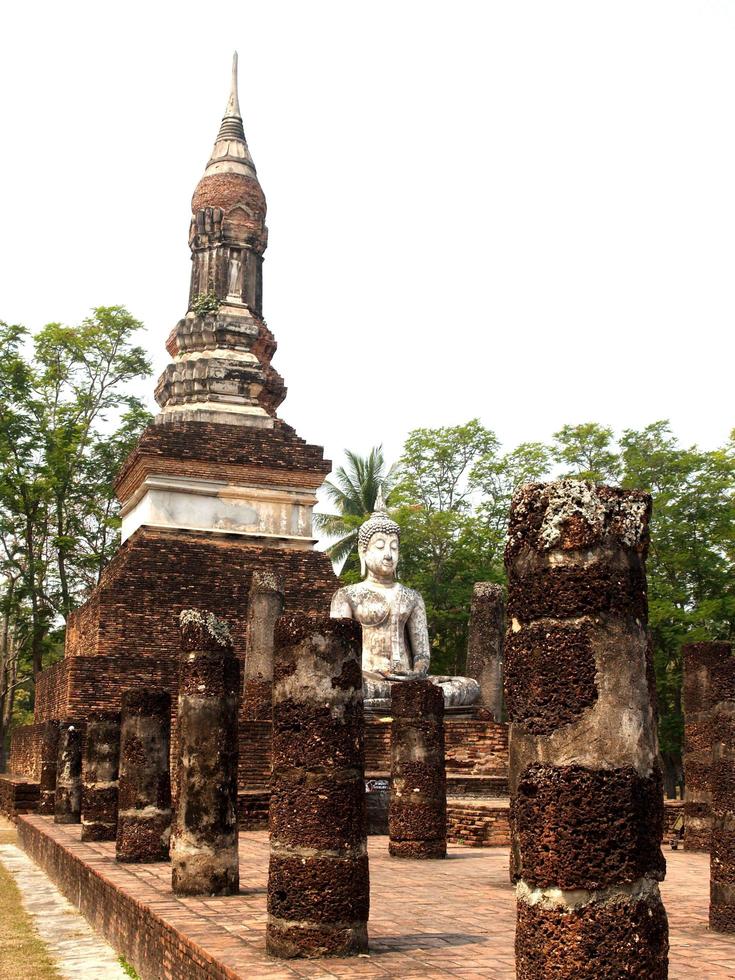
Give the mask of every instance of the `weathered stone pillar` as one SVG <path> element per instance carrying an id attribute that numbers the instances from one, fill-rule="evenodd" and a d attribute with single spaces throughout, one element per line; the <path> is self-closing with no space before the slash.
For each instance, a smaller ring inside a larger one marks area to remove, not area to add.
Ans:
<path id="1" fill-rule="evenodd" d="M 428 680 L 403 681 L 392 685 L 391 778 L 389 813 L 389 852 L 392 856 L 407 858 L 444 858 L 446 854 L 447 825 L 444 738 L 444 702 L 442 690 Z"/>
<path id="2" fill-rule="evenodd" d="M 712 823 L 710 779 L 711 775 L 713 742 L 711 680 L 712 671 L 730 654 L 730 644 L 717 642 L 699 642 L 682 645 L 683 675 L 682 704 L 684 715 L 684 737 L 683 762 L 685 786 L 684 801 L 684 849 L 694 851 L 710 851 Z"/>
<path id="3" fill-rule="evenodd" d="M 180 616 L 182 651 L 179 678 L 178 711 L 178 733 L 177 806 L 171 844 L 172 888 L 176 895 L 233 895 L 239 891 L 237 802 L 238 780 L 238 719 L 240 692 L 240 665 L 234 653 L 228 626 L 210 613 L 186 609 Z"/>
<path id="4" fill-rule="evenodd" d="M 120 713 L 99 712 L 92 715 L 87 721 L 83 763 L 82 794 L 82 841 L 115 841 L 117 832 L 118 784 L 120 747 Z"/>
<path id="5" fill-rule="evenodd" d="M 243 717 L 247 720 L 270 720 L 272 711 L 273 657 L 274 629 L 277 618 L 282 614 L 284 606 L 284 592 L 282 582 L 276 574 L 267 570 L 253 572 L 249 596 L 246 637 L 246 649 L 244 677 Z"/>
<path id="6" fill-rule="evenodd" d="M 731 655 L 712 671 L 712 704 L 713 756 L 711 776 L 711 799 L 712 811 L 710 899 L 709 922 L 711 930 L 735 934 L 735 659 Z"/>
<path id="7" fill-rule="evenodd" d="M 62 721 L 59 726 L 54 816 L 54 823 L 71 824 L 79 823 L 81 818 L 81 782 L 82 760 L 82 733 L 77 722 Z"/>
<path id="8" fill-rule="evenodd" d="M 668 925 L 657 882 L 664 878 L 665 864 L 660 847 L 663 828 L 663 795 L 647 657 L 645 568 L 651 500 L 650 495 L 572 480 L 523 486 L 513 497 L 506 554 L 509 629 L 506 637 L 505 694 L 510 723 L 511 877 L 517 884 L 516 976 L 521 980 L 591 980 L 625 976 L 659 980 L 667 976 Z"/>
<path id="9" fill-rule="evenodd" d="M 125 862 L 154 862 L 168 860 L 171 822 L 170 765 L 170 726 L 171 702 L 169 694 L 163 691 L 129 690 L 122 694 L 118 825 L 116 843 L 116 859 Z"/>
<path id="10" fill-rule="evenodd" d="M 489 582 L 479 582 L 474 585 L 470 611 L 467 662 L 467 674 L 478 681 L 481 691 L 480 702 L 492 715 L 494 722 L 502 721 L 503 693 L 503 645 L 505 626 L 503 586 Z"/>
<path id="11" fill-rule="evenodd" d="M 367 951 L 367 923 L 369 907 L 369 882 L 364 799 L 364 729 L 361 664 L 361 627 L 353 620 L 295 615 L 279 617 L 275 632 L 273 704 L 273 770 L 270 807 L 271 850 L 268 889 L 267 951 L 278 957 L 312 957 L 353 955 Z"/>
<path id="12" fill-rule="evenodd" d="M 44 723 L 41 742 L 40 781 L 40 791 L 38 813 L 45 816 L 53 816 L 55 811 L 55 801 L 59 735 L 59 720 L 49 720 Z"/>

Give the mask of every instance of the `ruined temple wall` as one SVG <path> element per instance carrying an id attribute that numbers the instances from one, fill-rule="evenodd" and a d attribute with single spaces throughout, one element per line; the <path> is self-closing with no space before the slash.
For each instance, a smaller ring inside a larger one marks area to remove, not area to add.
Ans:
<path id="1" fill-rule="evenodd" d="M 445 716 L 445 755 L 447 772 L 471 775 L 506 776 L 508 768 L 508 727 L 505 723 L 459 719 Z M 368 718 L 366 722 L 366 772 L 390 772 L 390 721 L 376 720 Z"/>
<path id="2" fill-rule="evenodd" d="M 35 781 L 40 779 L 41 767 L 41 747 L 44 731 L 43 723 L 17 727 L 12 734 L 11 748 L 8 763 L 8 772 L 13 775 L 24 775 Z"/>

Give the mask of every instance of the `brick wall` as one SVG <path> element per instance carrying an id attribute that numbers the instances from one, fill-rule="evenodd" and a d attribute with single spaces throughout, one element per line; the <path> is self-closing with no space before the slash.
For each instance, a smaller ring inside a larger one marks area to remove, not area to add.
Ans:
<path id="1" fill-rule="evenodd" d="M 447 802 L 447 830 L 449 842 L 475 847 L 510 846 L 509 816 L 509 808 L 508 801 L 494 803 L 481 801 L 458 800 L 449 798 Z"/>
<path id="2" fill-rule="evenodd" d="M 12 733 L 11 749 L 8 764 L 9 774 L 27 776 L 31 780 L 40 780 L 40 759 L 41 743 L 43 736 L 43 724 L 38 724 L 16 727 Z"/>
<path id="3" fill-rule="evenodd" d="M 232 971 L 217 963 L 192 939 L 165 922 L 144 904 L 118 890 L 112 882 L 78 859 L 74 854 L 28 820 L 21 818 L 18 822 L 19 843 L 26 852 L 46 873 L 62 892 L 81 912 L 95 929 L 145 977 L 167 977 L 191 980 L 232 980 Z"/>
<path id="4" fill-rule="evenodd" d="M 450 717 L 445 718 L 446 769 L 448 774 L 507 776 L 508 768 L 508 729 L 506 724 L 486 721 L 457 719 Z M 368 718 L 366 725 L 366 772 L 390 772 L 390 722 Z"/>
<path id="5" fill-rule="evenodd" d="M 0 812 L 15 822 L 19 814 L 35 812 L 38 806 L 39 798 L 39 783 L 30 781 L 25 777 L 6 774 L 0 774 Z"/>

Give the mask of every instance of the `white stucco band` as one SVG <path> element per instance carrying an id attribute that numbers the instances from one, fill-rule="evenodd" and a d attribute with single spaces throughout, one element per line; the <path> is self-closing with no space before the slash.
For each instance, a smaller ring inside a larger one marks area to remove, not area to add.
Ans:
<path id="1" fill-rule="evenodd" d="M 256 487 L 236 485 L 223 482 L 150 474 L 133 496 L 125 502 L 121 510 L 122 524 L 121 535 L 124 542 L 140 526 L 145 526 L 240 534 L 269 540 L 268 545 L 311 550 L 316 542 L 312 535 L 312 511 L 317 498 L 311 489 L 285 489 L 277 487 Z"/>

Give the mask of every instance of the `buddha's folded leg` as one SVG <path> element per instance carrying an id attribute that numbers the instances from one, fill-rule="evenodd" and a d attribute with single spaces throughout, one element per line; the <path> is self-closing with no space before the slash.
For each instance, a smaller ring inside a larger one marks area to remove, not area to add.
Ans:
<path id="1" fill-rule="evenodd" d="M 429 676 L 429 680 L 442 688 L 445 706 L 450 707 L 470 705 L 476 704 L 480 698 L 480 690 L 479 683 L 472 678 L 457 676 Z"/>

